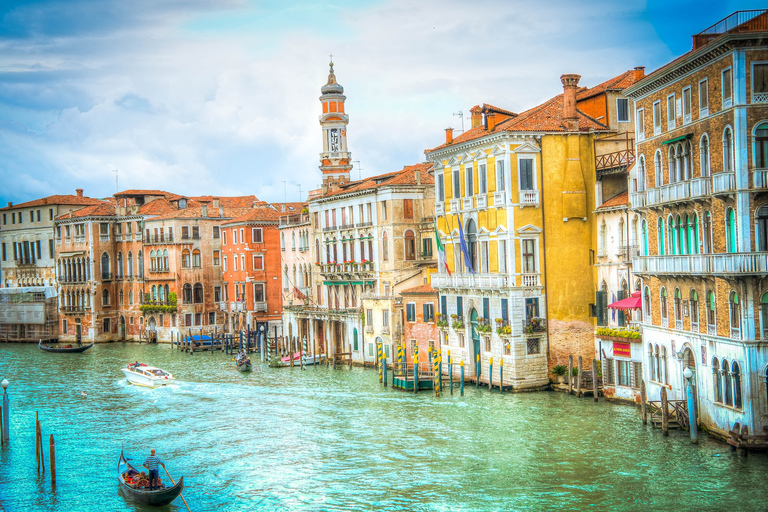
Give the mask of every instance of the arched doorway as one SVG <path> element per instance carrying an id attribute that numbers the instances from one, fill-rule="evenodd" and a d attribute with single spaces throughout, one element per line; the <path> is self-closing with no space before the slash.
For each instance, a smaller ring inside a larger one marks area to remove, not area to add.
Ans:
<path id="1" fill-rule="evenodd" d="M 157 338 L 157 326 L 155 316 L 150 317 L 148 324 L 148 340 L 151 342 L 156 342 Z"/>
<path id="2" fill-rule="evenodd" d="M 358 332 L 356 328 L 354 328 L 353 331 L 353 349 L 356 353 L 359 349 L 358 338 Z"/>
<path id="3" fill-rule="evenodd" d="M 120 317 L 120 328 L 121 340 L 125 340 L 126 338 L 126 323 L 125 318 L 122 314 Z"/>
<path id="4" fill-rule="evenodd" d="M 474 368 L 477 369 L 477 363 L 478 357 L 480 353 L 480 336 L 478 330 L 478 314 L 476 309 L 472 308 L 470 312 L 470 331 L 472 339 L 473 351 L 474 356 L 473 357 Z M 478 372 L 478 378 L 479 376 L 481 372 Z"/>

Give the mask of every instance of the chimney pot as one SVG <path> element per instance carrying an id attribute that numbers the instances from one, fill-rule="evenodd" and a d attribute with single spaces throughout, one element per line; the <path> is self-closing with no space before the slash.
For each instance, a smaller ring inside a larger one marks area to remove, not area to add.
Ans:
<path id="1" fill-rule="evenodd" d="M 83 196 L 83 189 L 76 189 L 76 193 L 77 197 L 82 198 Z"/>
<path id="2" fill-rule="evenodd" d="M 448 144 L 452 143 L 453 139 L 453 128 L 447 128 L 445 129 L 446 133 L 446 144 Z"/>
<path id="3" fill-rule="evenodd" d="M 568 131 L 578 131 L 578 118 L 576 110 L 576 96 L 578 88 L 578 84 L 581 77 L 577 74 L 562 74 L 561 79 L 564 91 L 563 96 L 563 117 L 565 126 Z"/>
<path id="4" fill-rule="evenodd" d="M 487 113 L 486 115 L 487 125 L 487 130 L 492 132 L 495 128 L 496 124 L 496 114 L 494 113 Z"/>
<path id="5" fill-rule="evenodd" d="M 634 68 L 635 74 L 635 79 L 638 80 L 642 79 L 645 75 L 645 67 L 643 66 L 638 66 Z"/>
<path id="6" fill-rule="evenodd" d="M 7 204 L 7 208 L 8 206 L 9 208 L 13 206 L 13 203 L 9 201 Z"/>
<path id="7" fill-rule="evenodd" d="M 481 110 L 479 106 L 475 106 L 470 110 L 471 114 L 471 122 L 472 128 L 479 127 L 482 123 L 482 115 Z"/>

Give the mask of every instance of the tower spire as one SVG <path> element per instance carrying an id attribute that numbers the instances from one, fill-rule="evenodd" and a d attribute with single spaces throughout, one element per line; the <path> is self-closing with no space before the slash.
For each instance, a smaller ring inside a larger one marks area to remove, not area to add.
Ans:
<path id="1" fill-rule="evenodd" d="M 345 111 L 345 102 L 344 89 L 337 81 L 333 67 L 333 58 L 331 53 L 330 58 L 328 79 L 326 84 L 321 87 L 321 94 L 322 113 L 320 119 L 323 135 L 323 150 L 320 155 L 320 167 L 323 177 L 323 189 L 332 188 L 337 185 L 350 180 L 350 172 L 352 168 L 351 155 L 347 147 L 347 126 L 349 119 Z"/>

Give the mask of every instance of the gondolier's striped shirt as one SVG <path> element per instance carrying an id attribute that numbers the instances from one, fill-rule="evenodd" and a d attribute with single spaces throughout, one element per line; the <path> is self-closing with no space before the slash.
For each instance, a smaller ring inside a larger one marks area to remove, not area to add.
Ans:
<path id="1" fill-rule="evenodd" d="M 145 463 L 144 463 L 147 468 L 151 470 L 156 470 L 158 469 L 158 465 L 162 463 L 162 462 L 158 457 L 150 455 L 146 458 Z"/>

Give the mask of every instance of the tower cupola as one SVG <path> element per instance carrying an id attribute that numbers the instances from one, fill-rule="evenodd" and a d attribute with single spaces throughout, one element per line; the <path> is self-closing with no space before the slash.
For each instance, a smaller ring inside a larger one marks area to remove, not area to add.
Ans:
<path id="1" fill-rule="evenodd" d="M 324 188 L 331 188 L 336 184 L 350 181 L 350 172 L 352 168 L 351 155 L 347 147 L 347 126 L 349 119 L 345 111 L 345 102 L 346 98 L 343 94 L 344 88 L 337 82 L 331 59 L 328 81 L 321 89 L 322 94 L 320 99 L 322 106 L 322 113 L 320 120 L 323 136 L 323 150 L 320 157 Z"/>

